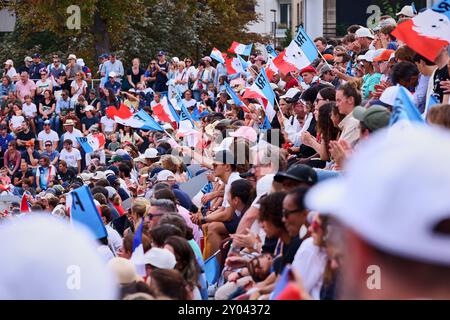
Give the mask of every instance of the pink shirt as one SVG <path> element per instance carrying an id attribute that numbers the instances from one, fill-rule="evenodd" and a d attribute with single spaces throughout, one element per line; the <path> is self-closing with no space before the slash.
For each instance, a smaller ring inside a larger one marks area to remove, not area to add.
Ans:
<path id="1" fill-rule="evenodd" d="M 191 221 L 191 216 L 188 210 L 183 207 L 179 205 L 177 205 L 178 212 L 184 219 L 185 220 L 188 227 L 192 228 L 193 232 L 194 240 L 198 243 L 200 243 L 200 237 L 201 237 L 200 233 L 199 226 L 195 224 Z"/>
<path id="2" fill-rule="evenodd" d="M 36 85 L 33 80 L 28 80 L 25 84 L 21 81 L 18 81 L 16 84 L 16 89 L 18 94 L 18 98 L 22 100 L 24 100 L 24 98 L 26 95 L 30 95 L 31 97 L 31 92 L 32 90 L 36 90 Z"/>

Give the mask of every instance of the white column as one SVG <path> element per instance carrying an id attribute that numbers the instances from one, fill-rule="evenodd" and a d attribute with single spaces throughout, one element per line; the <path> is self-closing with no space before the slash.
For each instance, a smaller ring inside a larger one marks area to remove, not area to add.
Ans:
<path id="1" fill-rule="evenodd" d="M 323 0 L 304 0 L 305 20 L 305 30 L 309 36 L 313 39 L 323 35 Z"/>

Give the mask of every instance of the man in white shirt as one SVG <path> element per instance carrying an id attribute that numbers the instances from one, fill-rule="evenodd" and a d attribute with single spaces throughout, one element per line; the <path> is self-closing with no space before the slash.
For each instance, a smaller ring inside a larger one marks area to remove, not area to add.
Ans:
<path id="1" fill-rule="evenodd" d="M 81 172 L 81 155 L 79 150 L 74 148 L 73 149 L 73 145 L 72 140 L 68 139 L 67 139 L 63 142 L 64 147 L 60 154 L 60 160 L 62 160 L 66 161 L 68 167 L 74 168 L 77 172 L 79 175 Z"/>
<path id="2" fill-rule="evenodd" d="M 74 128 L 75 123 L 72 119 L 68 119 L 63 125 L 66 131 L 62 136 L 63 141 L 68 139 L 71 140 L 74 148 L 78 148 L 80 147 L 78 142 L 76 138 L 79 137 L 83 137 L 83 135 L 79 129 Z"/>
<path id="3" fill-rule="evenodd" d="M 114 72 L 117 76 L 115 80 L 121 83 L 122 82 L 122 78 L 124 74 L 124 70 L 123 65 L 121 61 L 117 59 L 115 53 L 111 53 L 110 56 L 110 60 L 105 61 L 102 66 L 101 77 L 106 77 L 110 72 Z"/>
<path id="4" fill-rule="evenodd" d="M 44 151 L 44 143 L 47 141 L 52 141 L 53 145 L 53 149 L 57 149 L 58 147 L 59 137 L 57 133 L 55 131 L 51 130 L 50 122 L 49 120 L 45 120 L 43 125 L 44 129 L 38 134 L 39 147 L 40 151 Z"/>
<path id="5" fill-rule="evenodd" d="M 234 213 L 228 201 L 228 195 L 232 183 L 237 180 L 242 179 L 237 171 L 237 165 L 235 155 L 227 150 L 221 150 L 215 154 L 213 167 L 215 177 L 219 178 L 225 185 L 222 205 L 218 208 L 213 208 L 211 213 L 201 219 L 201 224 L 207 224 L 209 252 L 213 253 L 219 249 L 221 243 L 228 232 L 223 222 L 231 220 Z"/>

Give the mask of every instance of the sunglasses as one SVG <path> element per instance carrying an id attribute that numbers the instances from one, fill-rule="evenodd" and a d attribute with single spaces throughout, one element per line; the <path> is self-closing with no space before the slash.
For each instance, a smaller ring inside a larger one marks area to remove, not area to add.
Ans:
<path id="1" fill-rule="evenodd" d="M 303 210 L 297 209 L 293 210 L 289 210 L 283 209 L 282 211 L 282 215 L 285 217 L 289 216 L 289 215 L 301 212 Z"/>
<path id="2" fill-rule="evenodd" d="M 153 214 L 149 213 L 147 216 L 148 220 L 151 220 L 149 221 L 153 220 L 153 218 L 162 216 L 165 214 L 161 213 Z"/>
<path id="3" fill-rule="evenodd" d="M 47 147 L 51 147 L 53 145 L 49 144 L 44 145 Z"/>
<path id="4" fill-rule="evenodd" d="M 44 126 L 50 126 L 50 124 L 44 124 Z"/>

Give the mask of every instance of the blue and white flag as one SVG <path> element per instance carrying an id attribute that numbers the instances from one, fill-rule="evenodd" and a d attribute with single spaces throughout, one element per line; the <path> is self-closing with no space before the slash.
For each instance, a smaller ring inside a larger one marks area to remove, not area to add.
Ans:
<path id="1" fill-rule="evenodd" d="M 276 96 L 272 88 L 265 72 L 264 68 L 262 68 L 260 73 L 255 80 L 253 84 L 248 91 L 250 92 L 254 92 L 260 96 L 268 102 L 264 104 L 265 112 L 270 122 L 276 114 L 274 107 L 275 103 Z"/>
<path id="2" fill-rule="evenodd" d="M 225 63 L 224 57 L 221 51 L 216 48 L 213 48 L 211 53 L 210 56 L 212 58 L 218 62 L 221 63 Z"/>
<path id="3" fill-rule="evenodd" d="M 228 94 L 232 99 L 237 107 L 240 107 L 244 109 L 244 111 L 249 112 L 251 112 L 238 96 L 226 81 L 225 83 L 225 87 Z"/>
<path id="4" fill-rule="evenodd" d="M 268 130 L 272 128 L 271 125 L 271 124 L 267 115 L 266 115 L 263 123 L 261 124 L 260 129 L 263 130 Z"/>
<path id="5" fill-rule="evenodd" d="M 238 56 L 239 62 L 240 60 L 241 65 L 245 72 L 248 68 L 248 64 L 250 64 L 242 58 L 240 57 L 242 56 Z"/>
<path id="6" fill-rule="evenodd" d="M 147 130 L 160 131 L 164 131 L 164 129 L 157 123 L 155 119 L 143 110 L 141 110 L 134 114 L 134 118 L 143 122 L 143 126 L 140 127 L 140 129 Z"/>
<path id="7" fill-rule="evenodd" d="M 81 187 L 74 190 L 69 193 L 66 203 L 66 207 L 70 210 L 70 218 L 71 222 L 75 225 L 82 225 L 86 227 L 92 232 L 96 239 L 101 239 L 107 237 L 107 232 L 101 217 L 97 208 L 95 205 L 92 195 L 88 187 L 85 185 Z"/>
<path id="8" fill-rule="evenodd" d="M 294 66 L 298 69 L 302 69 L 310 65 L 314 60 L 318 58 L 318 52 L 316 46 L 312 40 L 300 26 L 296 35 L 289 45 L 285 50 L 282 60 L 286 63 Z M 277 66 L 279 69 L 283 69 L 281 67 Z"/>
<path id="9" fill-rule="evenodd" d="M 278 55 L 274 49 L 274 48 L 271 44 L 267 44 L 269 45 L 266 45 L 266 49 L 268 53 L 269 57 L 269 58 L 274 59 L 278 56 Z"/>
<path id="10" fill-rule="evenodd" d="M 77 142 L 78 142 L 85 152 L 87 154 L 91 153 L 98 150 L 105 145 L 106 142 L 103 134 L 98 134 L 94 135 L 90 134 L 88 136 L 84 137 L 76 137 Z"/>
<path id="11" fill-rule="evenodd" d="M 396 98 L 394 103 L 389 125 L 390 126 L 400 122 L 410 122 L 425 123 L 418 109 L 414 103 L 411 95 L 404 86 L 399 86 Z"/>

